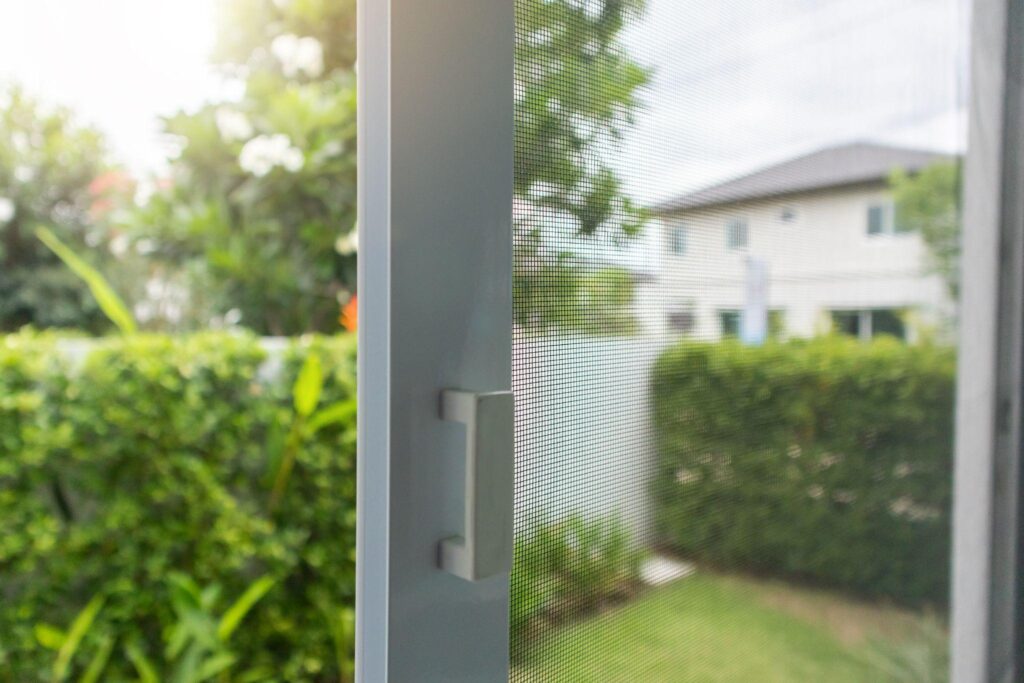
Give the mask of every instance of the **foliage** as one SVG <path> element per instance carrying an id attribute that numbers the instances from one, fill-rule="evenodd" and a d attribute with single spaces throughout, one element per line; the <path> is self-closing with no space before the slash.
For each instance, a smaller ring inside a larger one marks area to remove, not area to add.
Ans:
<path id="1" fill-rule="evenodd" d="M 512 576 L 511 626 L 514 637 L 526 635 L 543 625 L 542 621 L 557 622 L 610 601 L 626 597 L 637 588 L 642 553 L 624 525 L 616 519 L 588 519 L 573 515 L 562 521 L 538 523 L 517 538 Z"/>
<path id="2" fill-rule="evenodd" d="M 808 580 L 907 602 L 947 600 L 949 554 L 954 356 L 952 350 L 930 346 L 907 346 L 886 338 L 867 344 L 843 338 L 746 347 L 732 341 L 719 344 L 683 343 L 663 353 L 654 370 L 653 396 L 660 462 L 654 493 L 660 526 L 666 540 L 684 554 L 715 565 Z"/>
<path id="3" fill-rule="evenodd" d="M 94 596 L 76 616 L 66 632 L 47 624 L 36 624 L 34 628 L 36 638 L 41 645 L 57 651 L 52 670 L 52 676 L 55 681 L 63 681 L 67 679 L 73 659 L 85 637 L 103 606 L 104 600 L 103 596 Z M 108 637 L 103 640 L 85 670 L 82 679 L 96 680 L 104 668 L 109 657 L 113 641 Z"/>
<path id="4" fill-rule="evenodd" d="M 890 181 L 896 205 L 897 221 L 902 228 L 919 232 L 928 246 L 932 270 L 943 279 L 953 300 L 958 298 L 960 278 L 960 259 L 961 219 L 960 203 L 961 165 L 952 161 L 934 164 L 913 175 L 898 170 L 892 174 Z"/>
<path id="5" fill-rule="evenodd" d="M 245 90 L 240 100 L 211 103 L 194 112 L 180 113 L 165 119 L 166 132 L 180 143 L 180 152 L 171 164 L 170 174 L 128 224 L 136 240 L 149 240 L 156 246 L 151 258 L 166 265 L 167 274 L 186 273 L 190 291 L 203 295 L 203 303 L 190 311 L 191 326 L 205 327 L 207 309 L 223 314 L 236 308 L 244 325 L 261 333 L 280 334 L 337 330 L 339 305 L 345 303 L 355 289 L 356 103 L 354 70 L 354 1 L 298 0 L 286 3 L 267 0 L 230 0 L 224 2 L 216 58 L 225 75 Z"/>
<path id="6" fill-rule="evenodd" d="M 200 683 L 218 675 L 224 678 L 238 660 L 229 647 L 231 637 L 249 611 L 274 585 L 273 578 L 260 577 L 218 618 L 212 613 L 222 590 L 215 584 L 202 589 L 188 576 L 174 572 L 169 577 L 170 600 L 177 621 L 162 633 L 167 641 L 162 653 L 165 662 L 159 665 L 147 655 L 137 634 L 131 633 L 124 638 L 124 656 L 132 664 L 139 679 L 145 683 L 158 683 L 161 679 L 182 683 Z M 41 645 L 58 651 L 53 670 L 54 680 L 66 680 L 78 647 L 93 625 L 105 601 L 104 595 L 96 595 L 75 618 L 66 634 L 56 627 L 46 624 L 36 624 L 35 629 L 36 637 Z M 79 681 L 93 683 L 104 674 L 117 641 L 110 624 L 103 624 L 96 648 Z M 250 669 L 241 675 L 243 681 L 270 677 L 268 670 Z"/>
<path id="7" fill-rule="evenodd" d="M 630 335 L 636 332 L 637 324 L 633 311 L 635 285 L 634 276 L 629 270 L 619 267 L 609 267 L 589 270 L 568 257 L 555 262 L 538 264 L 537 269 L 528 277 L 517 277 L 513 284 L 514 319 L 532 333 L 552 330 L 576 332 L 593 335 Z"/>
<path id="8" fill-rule="evenodd" d="M 302 339 L 269 360 L 259 341 L 249 336 L 209 333 L 177 338 L 138 334 L 98 341 L 84 359 L 60 361 L 51 337 L 23 333 L 0 340 L 0 514 L 6 522 L 0 545 L 0 579 L 5 603 L 0 618 L 0 681 L 40 681 L 52 679 L 54 655 L 39 645 L 34 625 L 72 623 L 90 596 L 104 596 L 104 604 L 76 648 L 69 676 L 79 678 L 109 637 L 116 638 L 101 680 L 123 680 L 138 676 L 136 663 L 148 660 L 158 674 L 180 664 L 186 648 L 176 657 L 166 658 L 167 638 L 184 621 L 180 598 L 184 581 L 206 587 L 202 613 L 210 615 L 242 671 L 271 672 L 251 680 L 332 681 L 351 677 L 351 611 L 354 604 L 355 486 L 354 340 L 349 337 Z M 295 383 L 309 355 L 319 357 L 323 376 L 319 401 L 310 421 L 333 405 L 346 404 L 350 410 L 328 413 L 305 436 L 286 487 L 273 511 L 267 503 L 295 414 Z M 257 603 L 258 616 L 237 629 L 222 625 L 229 613 L 237 625 L 244 609 L 218 611 L 215 595 L 248 596 L 242 604 L 249 608 L 262 576 L 278 581 Z M 199 659 L 206 662 L 225 653 L 207 648 Z M 167 576 L 188 576 L 173 587 Z M 211 641 L 190 631 L 190 642 Z"/>
<path id="9" fill-rule="evenodd" d="M 121 332 L 127 334 L 133 333 L 137 330 L 134 318 L 121 299 L 100 272 L 95 269 L 65 245 L 50 231 L 45 228 L 37 228 L 36 233 L 37 237 L 77 276 L 85 282 L 97 304 L 107 318 L 113 322 Z"/>
<path id="10" fill-rule="evenodd" d="M 95 331 L 105 329 L 104 317 L 76 280 L 32 233 L 41 224 L 79 252 L 88 246 L 105 247 L 109 236 L 99 217 L 111 188 L 97 182 L 107 168 L 105 142 L 96 130 L 78 125 L 68 109 L 47 106 L 16 86 L 0 91 L 0 331 L 12 331 L 29 324 L 41 327 L 72 327 Z M 94 255 L 102 255 L 106 249 L 95 249 Z"/>
<path id="11" fill-rule="evenodd" d="M 276 509 L 284 493 L 300 450 L 309 438 L 313 437 L 321 428 L 340 423 L 351 423 L 355 418 L 356 405 L 352 399 L 338 402 L 317 410 L 326 380 L 319 354 L 309 353 L 306 358 L 299 372 L 292 390 L 293 415 L 271 491 L 269 503 L 270 510 Z"/>
<path id="12" fill-rule="evenodd" d="M 639 92 L 650 80 L 650 72 L 631 59 L 622 42 L 622 30 L 643 13 L 644 0 L 600 0 L 584 3 L 568 0 L 519 0 L 516 4 L 517 37 L 515 63 L 515 175 L 514 274 L 517 291 L 545 292 L 549 295 L 517 298 L 516 323 L 536 329 L 552 323 L 571 327 L 592 313 L 591 302 L 573 296 L 577 287 L 579 261 L 591 244 L 602 239 L 624 240 L 639 233 L 646 219 L 645 211 L 631 200 L 606 153 L 625 138 L 640 107 Z"/>
<path id="13" fill-rule="evenodd" d="M 148 657 L 138 639 L 130 637 L 125 646 L 125 654 L 141 680 L 147 683 L 157 683 L 161 680 L 179 681 L 183 683 L 200 683 L 218 675 L 223 678 L 239 660 L 230 648 L 231 637 L 246 615 L 274 585 L 274 580 L 269 577 L 262 577 L 253 582 L 244 592 L 219 618 L 213 612 L 221 591 L 220 585 L 214 584 L 202 589 L 188 576 L 174 572 L 169 576 L 170 598 L 177 622 L 164 632 L 166 641 L 162 654 L 165 662 L 159 665 Z M 272 676 L 272 670 L 255 668 L 241 673 L 241 680 L 265 679 Z"/>
<path id="14" fill-rule="evenodd" d="M 273 26 L 272 35 L 291 35 L 313 37 L 321 44 L 324 69 L 326 73 L 352 69 L 356 58 L 356 0 L 221 0 L 218 6 L 221 30 L 213 57 L 214 63 L 228 67 L 240 64 L 259 69 L 283 72 L 283 65 L 267 47 L 269 26 Z"/>

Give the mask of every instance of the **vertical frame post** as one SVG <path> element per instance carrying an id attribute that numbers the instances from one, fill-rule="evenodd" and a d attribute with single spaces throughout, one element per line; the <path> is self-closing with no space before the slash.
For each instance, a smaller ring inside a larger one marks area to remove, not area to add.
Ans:
<path id="1" fill-rule="evenodd" d="M 459 426 L 439 419 L 439 391 L 453 387 L 486 393 L 511 389 L 514 2 L 510 0 L 358 0 L 360 270 L 357 615 L 357 679 L 363 683 L 506 682 L 508 674 L 508 573 L 471 583 L 438 569 L 438 541 L 462 532 L 465 446 Z"/>
<path id="2" fill-rule="evenodd" d="M 1024 434 L 1024 181 L 1024 0 L 974 0 L 973 16 L 969 145 L 964 178 L 964 217 L 955 475 L 952 634 L 952 680 L 961 683 L 1017 681 L 1022 674 L 1021 651 L 1022 626 L 1021 551 L 1022 438 Z"/>

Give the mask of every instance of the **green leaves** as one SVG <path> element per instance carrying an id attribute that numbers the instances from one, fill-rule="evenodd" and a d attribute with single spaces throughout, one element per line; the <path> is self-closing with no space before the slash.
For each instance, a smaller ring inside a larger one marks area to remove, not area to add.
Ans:
<path id="1" fill-rule="evenodd" d="M 571 0 L 522 0 L 516 3 L 517 34 L 515 67 L 517 80 L 515 190 L 521 199 L 566 211 L 578 219 L 577 234 L 588 235 L 606 226 L 612 233 L 635 220 L 628 207 L 615 210 L 616 200 L 625 198 L 617 176 L 598 151 L 626 134 L 639 107 L 638 92 L 650 80 L 651 73 L 631 59 L 621 42 L 623 26 L 643 12 L 643 2 L 601 1 L 602 11 L 596 17 Z M 530 195 L 537 183 L 546 183 L 551 191 L 539 199 Z"/>
<path id="2" fill-rule="evenodd" d="M 166 131 L 184 144 L 180 156 L 169 162 L 176 181 L 175 187 L 156 193 L 145 206 L 129 208 L 128 224 L 133 234 L 167 247 L 155 255 L 169 271 L 179 273 L 214 311 L 239 310 L 242 324 L 260 333 L 276 335 L 339 331 L 339 303 L 356 289 L 356 254 L 338 252 L 336 242 L 356 220 L 356 91 L 352 63 L 338 52 L 354 27 L 354 3 L 349 0 L 291 4 L 287 10 L 246 0 L 229 0 L 223 9 L 238 20 L 225 21 L 219 42 L 233 45 L 227 52 L 247 68 L 244 96 L 238 101 L 210 103 L 197 111 L 179 113 L 164 120 Z M 293 32 L 304 39 L 322 38 L 325 71 L 316 76 L 306 73 L 287 78 L 269 47 L 274 38 Z M 288 152 L 255 154 L 272 140 Z M 206 323 L 199 311 L 190 311 L 193 326 Z M 336 22 L 348 20 L 353 25 L 345 29 Z M 295 11 L 307 16 L 296 22 Z"/>
<path id="3" fill-rule="evenodd" d="M 328 627 L 335 650 L 335 658 L 340 675 L 339 683 L 352 683 L 354 677 L 355 610 L 350 607 L 337 605 L 328 597 L 324 595 L 318 595 L 314 599 Z"/>
<path id="4" fill-rule="evenodd" d="M 308 421 L 306 427 L 308 436 L 312 436 L 322 429 L 332 425 L 344 424 L 353 422 L 356 416 L 357 404 L 354 399 L 329 405 L 316 412 Z"/>
<path id="5" fill-rule="evenodd" d="M 179 572 L 173 572 L 168 578 L 172 605 L 178 621 L 165 633 L 164 661 L 158 665 L 145 654 L 144 646 L 137 637 L 129 637 L 125 647 L 125 656 L 133 665 L 143 682 L 166 680 L 176 683 L 201 683 L 229 670 L 238 660 L 238 656 L 228 648 L 231 637 L 246 615 L 276 583 L 271 577 L 262 577 L 253 582 L 218 620 L 212 614 L 221 591 L 219 585 L 214 584 L 202 589 L 192 578 Z"/>
<path id="6" fill-rule="evenodd" d="M 309 417 L 316 408 L 322 392 L 324 379 L 322 364 L 318 354 L 310 353 L 303 364 L 293 388 L 293 404 L 297 415 L 304 418 Z"/>
<path id="7" fill-rule="evenodd" d="M 75 656 L 81 647 L 83 641 L 88 634 L 105 601 L 102 596 L 95 596 L 76 617 L 67 633 L 57 627 L 43 623 L 35 624 L 34 631 L 36 638 L 42 646 L 58 652 L 53 665 L 52 674 L 54 681 L 63 681 L 68 678 Z M 98 640 L 98 645 L 78 683 L 96 683 L 100 678 L 107 665 L 115 644 L 115 639 L 109 635 L 103 635 Z"/>
<path id="8" fill-rule="evenodd" d="M 923 344 L 910 346 L 887 337 L 867 344 L 841 336 L 749 347 L 736 342 L 680 344 L 664 352 L 653 371 L 652 392 L 660 468 L 653 490 L 659 525 L 680 553 L 719 567 L 811 580 L 871 596 L 886 596 L 904 602 L 944 601 L 947 595 L 951 481 L 951 457 L 955 354 L 952 349 Z"/>
<path id="9" fill-rule="evenodd" d="M 59 650 L 67 637 L 66 633 L 57 627 L 49 624 L 41 623 L 35 625 L 34 631 L 37 641 L 43 646 L 52 650 Z"/>
<path id="10" fill-rule="evenodd" d="M 103 339 L 73 364 L 62 363 L 47 335 L 23 333 L 0 340 L 0 492 L 0 514 L 7 523 L 0 545 L 6 590 L 0 624 L 3 642 L 0 667 L 16 681 L 52 680 L 54 659 L 86 594 L 108 596 L 70 663 L 67 681 L 77 680 L 111 648 L 98 681 L 125 676 L 168 683 L 187 657 L 193 676 L 227 664 L 223 651 L 236 658 L 229 669 L 231 681 L 291 681 L 338 680 L 341 669 L 336 633 L 316 609 L 328 602 L 339 610 L 352 609 L 354 596 L 355 492 L 355 340 L 351 336 L 315 337 L 286 346 L 270 364 L 258 338 L 234 332 L 176 336 L 141 334 Z M 268 489 L 285 439 L 296 419 L 295 387 L 309 354 L 317 354 L 322 373 L 319 401 L 298 435 L 295 464 L 275 512 L 267 508 Z M 57 470 L 76 514 L 70 523 L 61 519 L 52 499 L 51 478 Z"/>
<path id="11" fill-rule="evenodd" d="M 516 540 L 515 559 L 511 582 L 516 587 L 511 606 L 511 627 L 514 634 L 522 634 L 542 621 L 556 619 L 570 611 L 578 611 L 630 593 L 638 587 L 640 566 L 644 552 L 625 526 L 618 518 L 586 518 L 574 513 L 563 520 L 539 523 L 519 535 Z"/>
<path id="12" fill-rule="evenodd" d="M 319 431 L 331 425 L 340 424 L 355 418 L 356 405 L 354 401 L 338 402 L 316 412 L 323 390 L 325 378 L 321 361 L 318 352 L 311 350 L 306 356 L 292 390 L 293 405 L 295 410 L 278 464 L 269 501 L 269 509 L 272 511 L 276 509 L 284 493 L 299 453 L 305 442 Z"/>
<path id="13" fill-rule="evenodd" d="M 140 679 L 141 683 L 160 683 L 160 679 L 156 667 L 153 663 L 146 655 L 140 642 L 136 639 L 131 639 L 126 643 L 125 648 L 127 658 L 133 665 Z"/>
<path id="14" fill-rule="evenodd" d="M 93 657 L 79 680 L 79 683 L 97 683 L 105 669 L 113 651 L 116 642 L 114 638 L 110 636 L 105 636 L 101 638 L 100 643 Z"/>
<path id="15" fill-rule="evenodd" d="M 106 189 L 93 183 L 104 175 L 108 161 L 103 139 L 98 131 L 79 125 L 73 111 L 35 98 L 19 85 L 0 85 L 0 167 L 4 172 L 0 202 L 11 201 L 15 215 L 0 224 L 0 331 L 14 331 L 27 324 L 36 328 L 61 327 L 99 332 L 107 327 L 106 320 L 76 278 L 32 235 L 32 227 L 38 224 L 46 225 L 75 250 L 86 248 L 85 234 L 100 235 L 106 232 L 102 212 L 89 209 L 103 206 L 109 197 Z M 103 244 L 95 252 L 105 267 L 116 262 Z M 20 182 L 13 181 L 12 172 L 22 177 Z"/>
<path id="16" fill-rule="evenodd" d="M 76 616 L 66 633 L 57 627 L 43 623 L 36 624 L 34 628 L 35 637 L 41 645 L 57 652 L 52 669 L 52 676 L 55 681 L 63 681 L 68 678 L 74 658 L 105 602 L 105 597 L 98 595 L 93 597 Z M 112 644 L 105 641 L 87 669 L 97 673 L 89 675 L 98 676 L 104 666 Z"/>
<path id="17" fill-rule="evenodd" d="M 118 328 L 124 334 L 132 334 L 138 330 L 134 319 L 127 307 L 102 275 L 65 245 L 48 228 L 40 227 L 36 231 L 37 237 L 76 275 L 85 282 L 103 312 Z"/>
<path id="18" fill-rule="evenodd" d="M 961 168 L 958 162 L 935 163 L 912 176 L 899 169 L 892 174 L 889 181 L 895 202 L 897 229 L 919 232 L 928 247 L 931 269 L 945 280 L 951 299 L 956 300 L 959 291 L 961 220 L 960 202 L 961 190 Z"/>
<path id="19" fill-rule="evenodd" d="M 227 642 L 250 610 L 274 585 L 275 581 L 269 577 L 262 577 L 248 587 L 246 591 L 229 607 L 220 620 L 217 629 L 217 637 L 223 642 Z"/>

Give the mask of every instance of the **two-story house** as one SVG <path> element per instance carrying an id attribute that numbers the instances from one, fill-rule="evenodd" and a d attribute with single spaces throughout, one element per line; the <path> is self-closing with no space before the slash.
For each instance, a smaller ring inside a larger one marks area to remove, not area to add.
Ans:
<path id="1" fill-rule="evenodd" d="M 927 248 L 920 235 L 899 227 L 887 183 L 893 169 L 900 168 L 910 173 L 951 158 L 936 153 L 871 144 L 857 143 L 820 150 L 662 203 L 655 208 L 661 224 L 661 271 L 656 298 L 663 304 L 661 326 L 671 333 L 713 339 L 738 333 L 743 309 L 749 302 L 750 272 L 759 272 L 767 287 L 767 326 L 769 335 L 804 338 L 836 329 L 865 339 L 883 332 L 912 340 L 923 331 L 935 328 L 950 315 L 953 307 L 942 279 L 929 273 Z"/>

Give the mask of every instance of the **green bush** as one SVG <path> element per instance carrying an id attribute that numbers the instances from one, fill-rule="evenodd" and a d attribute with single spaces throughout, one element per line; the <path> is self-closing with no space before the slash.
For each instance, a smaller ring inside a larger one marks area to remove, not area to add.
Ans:
<path id="1" fill-rule="evenodd" d="M 243 624 L 231 635 L 231 657 L 246 671 L 268 671 L 272 680 L 307 681 L 347 680 L 350 670 L 355 551 L 355 347 L 351 337 L 315 338 L 291 344 L 274 372 L 258 340 L 250 336 L 208 333 L 185 337 L 139 336 L 100 340 L 81 362 L 55 352 L 53 338 L 22 333 L 0 339 L 0 513 L 6 524 L 0 543 L 0 680 L 27 682 L 53 679 L 55 653 L 41 646 L 99 596 L 103 604 L 77 649 L 82 653 L 71 662 L 70 674 L 80 676 L 95 651 L 115 642 L 102 680 L 134 680 L 139 673 L 130 652 L 163 662 L 183 616 L 172 577 L 188 577 L 189 585 L 202 586 L 202 607 L 217 616 L 231 611 L 232 601 L 258 585 L 266 587 Z M 300 420 L 292 384 L 312 353 L 323 365 L 322 415 Z M 281 464 L 291 450 L 295 461 L 276 504 L 270 501 Z"/>
<path id="2" fill-rule="evenodd" d="M 682 553 L 713 565 L 796 578 L 912 603 L 946 600 L 949 568 L 952 428 L 955 357 L 952 350 L 930 346 L 908 346 L 886 338 L 867 344 L 837 337 L 748 348 L 732 341 L 718 344 L 684 343 L 663 353 L 653 373 L 653 394 L 660 458 L 654 493 L 660 527 L 668 542 Z"/>
<path id="3" fill-rule="evenodd" d="M 578 515 L 572 515 L 563 521 L 539 523 L 517 537 L 514 568 L 512 572 L 511 627 L 513 637 L 528 637 L 548 623 L 556 623 L 579 615 L 606 603 L 624 598 L 634 592 L 638 585 L 642 552 L 623 523 L 614 518 L 586 519 Z"/>

